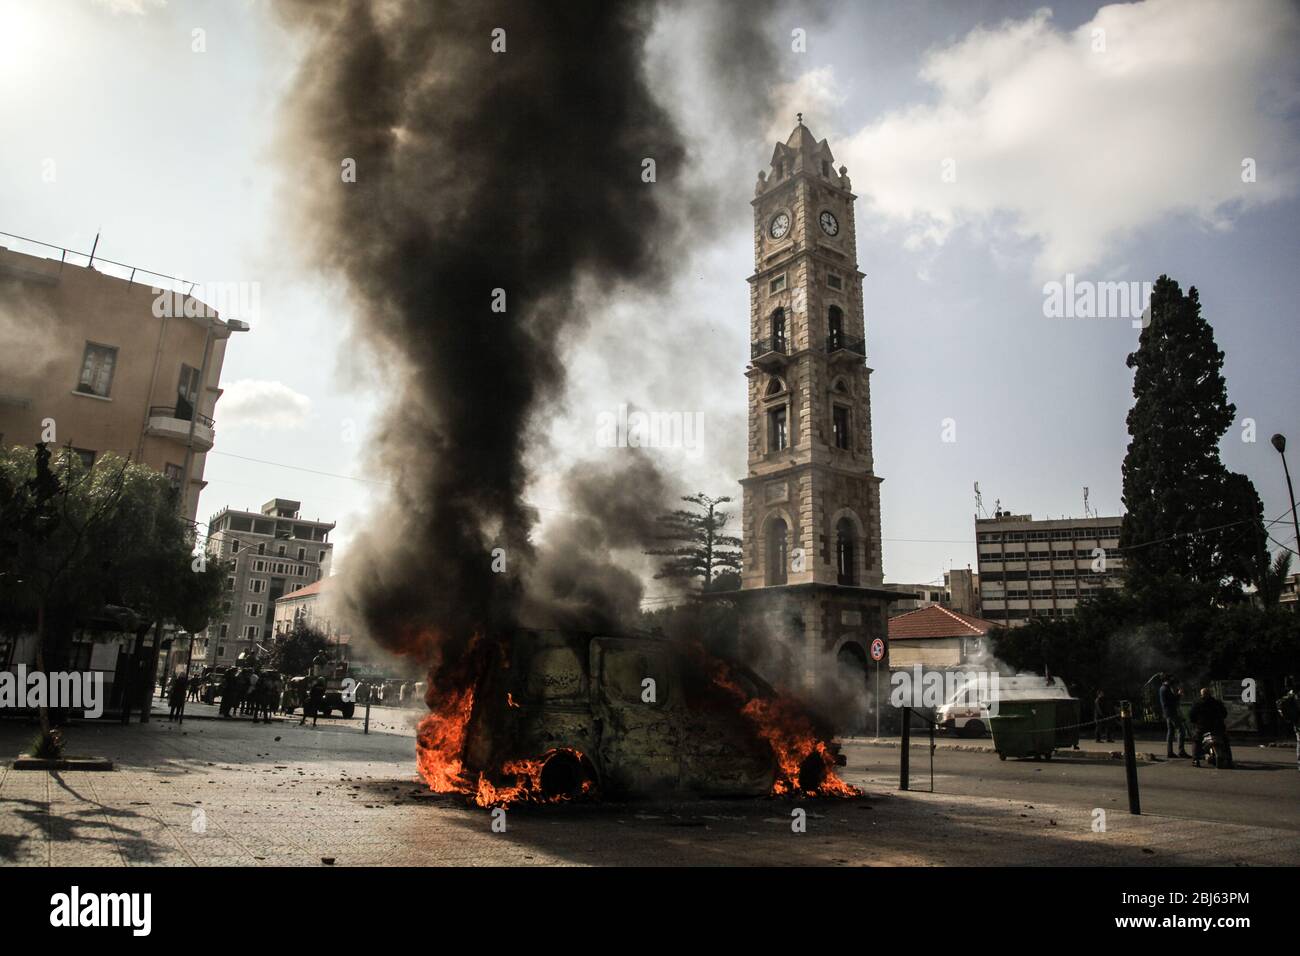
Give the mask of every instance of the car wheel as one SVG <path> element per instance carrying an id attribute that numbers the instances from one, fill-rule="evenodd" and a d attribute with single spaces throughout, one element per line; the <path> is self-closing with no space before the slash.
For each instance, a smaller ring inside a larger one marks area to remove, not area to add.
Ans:
<path id="1" fill-rule="evenodd" d="M 985 728 L 983 722 L 977 719 L 968 721 L 963 730 L 963 736 L 969 738 L 983 737 L 985 734 Z"/>
<path id="2" fill-rule="evenodd" d="M 343 706 L 341 711 L 343 718 L 350 719 L 354 716 L 355 710 L 355 704 L 350 703 Z"/>

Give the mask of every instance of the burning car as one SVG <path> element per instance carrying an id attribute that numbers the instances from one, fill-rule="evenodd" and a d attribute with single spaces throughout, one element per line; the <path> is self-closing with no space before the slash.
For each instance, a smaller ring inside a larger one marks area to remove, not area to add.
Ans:
<path id="1" fill-rule="evenodd" d="M 481 643 L 473 655 L 472 675 L 457 689 L 430 696 L 431 713 L 421 722 L 418 745 L 419 769 L 433 790 L 470 794 L 478 804 L 564 800 L 597 793 L 614 796 L 692 793 L 701 796 L 749 796 L 790 793 L 853 795 L 857 792 L 839 779 L 833 766 L 843 763 L 827 732 L 797 703 L 780 695 L 747 668 L 711 657 L 701 649 L 657 639 L 595 636 L 552 631 L 523 631 L 506 640 Z"/>

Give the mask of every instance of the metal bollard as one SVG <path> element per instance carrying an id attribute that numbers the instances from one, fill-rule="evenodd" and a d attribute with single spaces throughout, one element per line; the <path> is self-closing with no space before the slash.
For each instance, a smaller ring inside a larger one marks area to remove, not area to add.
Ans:
<path id="1" fill-rule="evenodd" d="M 1135 748 L 1132 726 L 1132 703 L 1123 699 L 1120 703 L 1120 713 L 1124 743 L 1125 765 L 1130 812 L 1135 815 L 1141 815 Z"/>
<path id="2" fill-rule="evenodd" d="M 905 791 L 909 790 L 910 727 L 911 707 L 903 706 L 902 711 L 902 724 L 900 758 L 900 790 Z"/>
<path id="3" fill-rule="evenodd" d="M 368 696 L 366 703 L 363 733 L 368 735 L 368 731 L 370 719 L 371 702 Z"/>

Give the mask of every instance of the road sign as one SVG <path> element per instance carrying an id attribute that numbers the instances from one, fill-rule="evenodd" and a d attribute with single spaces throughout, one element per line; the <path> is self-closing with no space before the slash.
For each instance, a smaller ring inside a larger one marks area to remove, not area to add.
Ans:
<path id="1" fill-rule="evenodd" d="M 882 660 L 885 655 L 885 645 L 883 639 L 877 638 L 872 641 L 870 648 L 870 652 L 872 660 L 878 662 Z"/>

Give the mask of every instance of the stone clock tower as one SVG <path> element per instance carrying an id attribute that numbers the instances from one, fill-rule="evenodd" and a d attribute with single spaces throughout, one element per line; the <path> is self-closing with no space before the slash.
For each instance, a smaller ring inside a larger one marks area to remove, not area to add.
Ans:
<path id="1" fill-rule="evenodd" d="M 836 170 L 828 142 L 815 139 L 800 119 L 787 141 L 775 145 L 769 169 L 759 174 L 753 206 L 755 270 L 749 280 L 751 363 L 748 369 L 748 474 L 743 480 L 743 589 L 728 596 L 738 601 L 742 642 L 765 642 L 777 678 L 797 689 L 814 692 L 826 667 L 866 667 L 874 638 L 886 639 L 887 602 L 900 596 L 882 587 L 879 479 L 874 472 L 861 271 L 857 269 L 853 195 L 845 166 Z"/>

